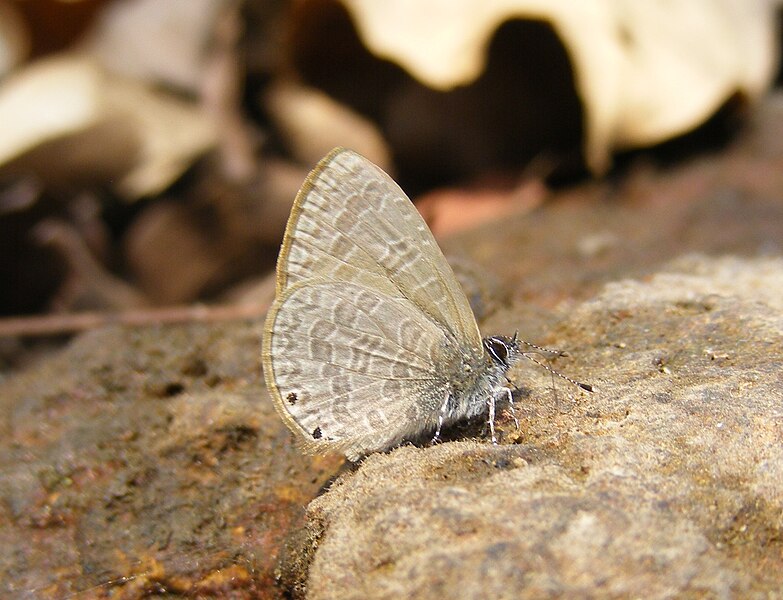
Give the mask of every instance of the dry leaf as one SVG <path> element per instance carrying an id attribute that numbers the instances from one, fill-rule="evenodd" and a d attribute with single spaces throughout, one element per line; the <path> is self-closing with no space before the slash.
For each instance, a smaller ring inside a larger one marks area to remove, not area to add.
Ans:
<path id="1" fill-rule="evenodd" d="M 511 191 L 490 190 L 468 191 L 457 189 L 442 189 L 431 192 L 417 199 L 417 207 L 436 237 L 441 238 L 462 231 L 476 228 L 484 223 L 495 221 L 511 215 L 526 213 L 541 205 L 548 194 L 547 190 L 539 180 L 531 180 Z"/>
<path id="2" fill-rule="evenodd" d="M 111 71 L 145 81 L 162 82 L 196 92 L 200 87 L 204 72 L 207 53 L 218 17 L 228 4 L 228 0 L 136 0 L 132 2 L 113 2 L 103 10 L 83 45 L 83 50 L 96 58 Z"/>
<path id="3" fill-rule="evenodd" d="M 265 96 L 265 105 L 277 127 L 291 147 L 291 152 L 300 163 L 310 165 L 315 164 L 336 146 L 348 147 L 358 152 L 386 170 L 391 168 L 390 152 L 378 128 L 365 118 L 316 89 L 287 82 L 280 82 L 270 88 Z"/>
<path id="4" fill-rule="evenodd" d="M 562 0 L 495 0 L 477 3 L 471 0 L 398 0 L 390 3 L 371 0 L 341 0 L 351 14 L 365 46 L 378 57 L 395 62 L 424 84 L 443 91 L 472 83 L 484 69 L 485 53 L 493 34 L 503 22 L 514 19 L 543 20 L 553 28 L 569 54 L 574 70 L 575 84 L 584 107 L 585 131 L 584 147 L 589 166 L 597 173 L 606 169 L 612 151 L 654 144 L 699 126 L 735 93 L 754 101 L 768 86 L 774 73 L 776 58 L 776 30 L 773 4 L 762 0 L 694 0 L 674 4 L 650 0 L 597 0 L 577 2 Z M 520 56 L 519 61 L 535 61 L 536 56 Z"/>
<path id="5" fill-rule="evenodd" d="M 5 0 L 0 0 L 0 79 L 19 64 L 28 53 L 30 44 L 27 28 L 13 3 Z"/>
<path id="6" fill-rule="evenodd" d="M 214 145 L 216 137 L 212 122 L 194 105 L 136 82 L 109 74 L 90 59 L 71 55 L 37 62 L 3 81 L 0 87 L 0 171 L 32 171 L 46 181 L 113 180 L 117 192 L 130 199 L 158 193 L 171 184 L 196 158 Z"/>

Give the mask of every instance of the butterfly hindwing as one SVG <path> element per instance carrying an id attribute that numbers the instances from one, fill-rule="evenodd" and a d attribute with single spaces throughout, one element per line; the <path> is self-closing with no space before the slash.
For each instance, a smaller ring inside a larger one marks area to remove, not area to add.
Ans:
<path id="1" fill-rule="evenodd" d="M 391 297 L 357 284 L 312 279 L 292 285 L 283 294 L 269 318 L 265 340 L 266 376 L 278 409 L 290 427 L 299 433 L 306 449 L 317 450 L 321 447 L 339 449 L 352 457 L 397 443 L 411 433 L 412 424 L 434 423 L 448 386 L 441 370 L 447 350 L 444 332 L 402 297 Z"/>

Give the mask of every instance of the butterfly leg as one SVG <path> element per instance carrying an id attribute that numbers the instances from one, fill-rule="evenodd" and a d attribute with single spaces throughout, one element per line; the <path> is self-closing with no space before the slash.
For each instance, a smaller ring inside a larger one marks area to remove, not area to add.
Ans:
<path id="1" fill-rule="evenodd" d="M 450 395 L 449 391 L 446 391 L 443 404 L 442 405 L 439 412 L 437 426 L 435 434 L 431 441 L 432 445 L 438 442 L 442 425 L 447 408 Z"/>
<path id="2" fill-rule="evenodd" d="M 515 423 L 516 429 L 519 430 L 520 428 L 519 421 L 516 415 L 514 407 L 513 396 L 510 388 L 504 387 L 505 392 L 508 398 L 510 411 L 513 419 Z"/>
<path id="3" fill-rule="evenodd" d="M 492 443 L 497 445 L 497 439 L 496 439 L 494 423 L 495 417 L 495 398 L 494 394 L 488 398 L 489 416 L 488 422 L 490 428 Z"/>

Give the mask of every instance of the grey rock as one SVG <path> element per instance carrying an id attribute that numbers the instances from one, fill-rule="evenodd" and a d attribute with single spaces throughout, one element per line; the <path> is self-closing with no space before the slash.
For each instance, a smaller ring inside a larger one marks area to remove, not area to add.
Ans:
<path id="1" fill-rule="evenodd" d="M 525 371 L 521 378 L 530 395 L 516 405 L 522 431 L 505 424 L 506 444 L 467 441 L 446 443 L 430 448 L 402 447 L 388 454 L 373 454 L 308 506 L 306 524 L 283 566 L 283 578 L 293 591 L 311 598 L 510 598 L 571 597 L 775 597 L 783 587 L 783 390 L 783 260 L 687 256 L 645 281 L 609 283 L 597 297 L 568 310 L 555 333 L 557 340 L 577 340 L 568 363 L 558 368 L 597 385 L 597 394 L 580 394 L 553 384 L 546 374 Z"/>

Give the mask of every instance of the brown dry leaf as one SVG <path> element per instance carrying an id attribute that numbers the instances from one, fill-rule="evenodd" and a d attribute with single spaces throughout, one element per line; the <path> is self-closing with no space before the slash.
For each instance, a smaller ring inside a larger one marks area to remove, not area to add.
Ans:
<path id="1" fill-rule="evenodd" d="M 664 3 L 653 0 L 595 0 L 584 2 L 565 0 L 494 0 L 479 3 L 471 0 L 377 2 L 373 0 L 341 0 L 354 19 L 363 43 L 377 56 L 399 64 L 422 83 L 438 90 L 448 90 L 471 83 L 482 73 L 491 36 L 503 22 L 514 19 L 543 20 L 553 28 L 569 54 L 574 70 L 575 84 L 584 106 L 585 152 L 589 166 L 598 173 L 607 168 L 612 150 L 655 144 L 699 126 L 735 93 L 754 101 L 767 88 L 774 73 L 776 58 L 776 30 L 773 4 L 762 0 L 695 0 L 679 3 Z M 519 60 L 535 60 L 535 56 L 521 56 Z"/>
<path id="2" fill-rule="evenodd" d="M 111 71 L 144 81 L 163 82 L 195 92 L 199 90 L 203 78 L 207 53 L 219 16 L 231 2 L 227 0 L 137 0 L 133 2 L 112 2 L 102 12 L 84 43 L 84 50 L 96 58 Z"/>
<path id="3" fill-rule="evenodd" d="M 499 219 L 511 215 L 529 211 L 542 204 L 548 193 L 546 187 L 538 180 L 532 180 L 512 192 L 487 190 L 481 191 L 467 191 L 455 189 L 445 189 L 428 193 L 417 201 L 416 206 L 429 225 L 435 236 L 441 238 L 462 231 L 475 228 L 481 224 Z"/>
<path id="4" fill-rule="evenodd" d="M 159 203 L 147 209 L 133 223 L 126 235 L 125 253 L 129 267 L 140 287 L 154 302 L 162 305 L 194 300 L 215 277 L 226 272 L 226 262 L 232 257 L 218 244 L 210 243 L 210 237 L 203 232 L 204 227 L 198 222 L 196 209 L 171 202 Z"/>
<path id="5" fill-rule="evenodd" d="M 29 51 L 30 42 L 28 32 L 21 17 L 13 3 L 5 0 L 0 0 L 0 77 L 4 76 L 19 64 Z"/>
<path id="6" fill-rule="evenodd" d="M 216 135 L 212 122 L 194 105 L 136 82 L 109 74 L 90 59 L 76 55 L 64 55 L 35 63 L 3 81 L 0 87 L 0 121 L 3 125 L 0 137 L 0 171 L 32 171 L 48 182 L 112 179 L 117 192 L 129 199 L 156 194 L 168 186 L 200 155 L 215 145 Z"/>
<path id="7" fill-rule="evenodd" d="M 388 171 L 391 167 L 390 151 L 377 127 L 365 118 L 316 89 L 289 82 L 280 82 L 270 88 L 265 96 L 265 106 L 291 147 L 291 152 L 301 164 L 314 165 L 336 146 L 344 146 L 353 149 Z"/>
<path id="8" fill-rule="evenodd" d="M 244 26 L 240 16 L 241 5 L 233 0 L 138 0 L 133 2 L 112 2 L 104 9 L 80 47 L 82 51 L 94 58 L 111 72 L 138 80 L 182 90 L 198 98 L 204 110 L 216 124 L 223 163 L 222 171 L 235 180 L 242 181 L 251 178 L 254 170 L 252 137 L 241 113 L 243 86 L 246 75 L 237 48 Z"/>
<path id="9" fill-rule="evenodd" d="M 147 306 L 148 302 L 140 292 L 121 279 L 111 274 L 91 253 L 78 231 L 67 223 L 51 219 L 38 223 L 33 234 L 40 243 L 52 247 L 62 256 L 68 267 L 67 277 L 52 301 L 52 307 L 55 312 L 71 312 L 89 310 L 110 310 L 114 311 Z"/>

